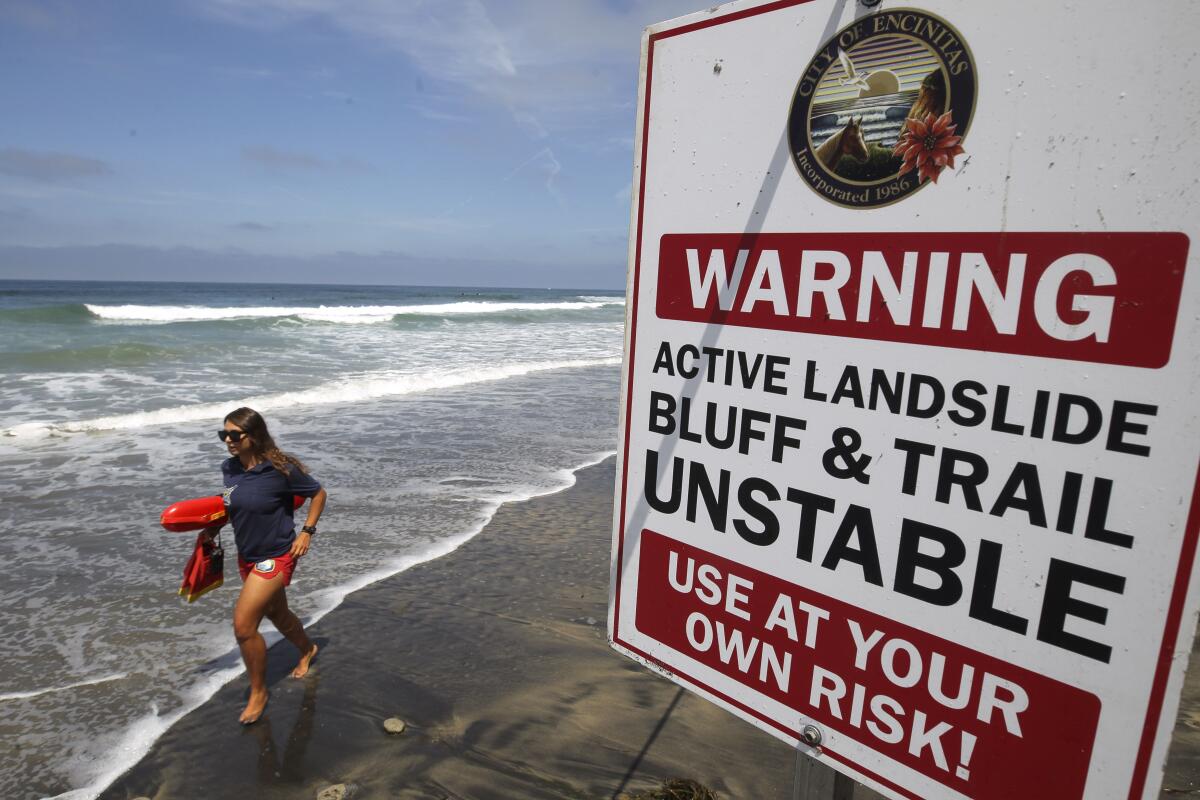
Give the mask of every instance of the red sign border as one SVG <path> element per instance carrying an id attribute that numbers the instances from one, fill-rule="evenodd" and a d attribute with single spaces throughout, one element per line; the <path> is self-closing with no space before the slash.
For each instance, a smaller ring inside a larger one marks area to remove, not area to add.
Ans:
<path id="1" fill-rule="evenodd" d="M 800 733 L 659 660 L 619 637 L 620 607 L 625 536 L 629 444 L 631 436 L 630 410 L 633 402 L 633 367 L 636 344 L 648 156 L 649 124 L 655 44 L 659 41 L 703 29 L 809 3 L 816 0 L 777 0 L 767 4 L 649 35 L 647 47 L 639 187 L 634 259 L 633 300 L 630 321 L 625 428 L 623 446 L 620 511 L 614 602 L 612 642 L 654 664 L 667 673 L 676 676 L 792 738 L 799 740 Z M 1173 588 L 1128 796 L 1129 800 L 1139 800 L 1144 790 L 1173 660 L 1174 647 L 1178 637 L 1200 530 L 1200 467 L 1198 463 L 1196 476 Z M 911 800 L 923 800 L 919 796 L 826 747 L 819 747 L 821 753 Z"/>

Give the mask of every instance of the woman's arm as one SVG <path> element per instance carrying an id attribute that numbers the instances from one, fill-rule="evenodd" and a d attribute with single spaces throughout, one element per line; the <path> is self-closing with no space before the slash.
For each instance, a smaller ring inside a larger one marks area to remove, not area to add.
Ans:
<path id="1" fill-rule="evenodd" d="M 311 499 L 304 527 L 316 527 L 325 506 L 327 498 L 327 491 L 322 487 Z M 290 552 L 293 557 L 299 557 L 305 555 L 309 548 L 311 540 L 310 534 L 302 530 L 296 537 Z"/>

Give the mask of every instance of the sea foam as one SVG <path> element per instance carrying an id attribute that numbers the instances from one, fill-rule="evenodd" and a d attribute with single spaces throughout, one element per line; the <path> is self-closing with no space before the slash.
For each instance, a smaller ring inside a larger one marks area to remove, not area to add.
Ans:
<path id="1" fill-rule="evenodd" d="M 87 304 L 86 308 L 94 316 L 105 321 L 129 323 L 164 323 L 295 317 L 310 321 L 347 324 L 375 324 L 387 322 L 399 315 L 442 316 L 450 315 L 577 310 L 591 310 L 609 306 L 624 305 L 624 297 L 588 297 L 575 301 L 545 302 L 493 302 L 471 301 L 436 304 L 361 306 L 289 306 L 228 307 L 147 305 L 105 305 Z"/>
<path id="2" fill-rule="evenodd" d="M 450 554 L 482 532 L 502 506 L 564 491 L 577 483 L 577 472 L 603 462 L 617 453 L 611 450 L 595 453 L 575 466 L 553 471 L 550 487 L 522 487 L 493 496 L 487 503 L 476 524 L 421 551 L 398 558 L 376 570 L 317 593 L 312 599 L 317 607 L 314 613 L 302 619 L 305 627 L 311 627 L 340 605 L 349 594 L 419 565 Z M 160 715 L 157 707 L 129 727 L 114 750 L 113 757 L 100 772 L 83 778 L 84 786 L 56 796 L 50 800 L 93 800 L 127 770 L 143 758 L 155 743 L 171 726 L 212 697 L 224 686 L 245 671 L 239 665 L 221 669 L 194 684 L 182 705 L 166 715 Z M 271 632 L 264 635 L 268 648 L 283 638 L 278 634 Z M 221 661 L 233 657 L 231 650 Z"/>
<path id="3" fill-rule="evenodd" d="M 292 407 L 350 403 L 508 379 L 545 371 L 621 364 L 620 357 L 520 363 L 502 366 L 477 366 L 437 372 L 411 373 L 380 372 L 328 382 L 308 389 L 216 402 L 209 402 L 74 421 L 23 423 L 0 432 L 4 436 L 28 438 L 117 430 L 141 429 L 145 427 L 219 419 L 235 407 L 248 406 L 262 412 Z"/>
<path id="4" fill-rule="evenodd" d="M 28 699 L 51 693 L 70 690 L 83 687 L 92 686 L 128 677 L 128 673 L 122 672 L 60 686 L 51 687 L 29 691 L 0 694 L 0 702 Z"/>

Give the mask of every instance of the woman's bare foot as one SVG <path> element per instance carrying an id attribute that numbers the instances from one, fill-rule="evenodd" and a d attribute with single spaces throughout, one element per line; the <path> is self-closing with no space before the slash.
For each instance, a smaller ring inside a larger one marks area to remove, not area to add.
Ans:
<path id="1" fill-rule="evenodd" d="M 252 689 L 248 702 L 238 721 L 243 725 L 250 725 L 258 721 L 263 715 L 269 699 L 269 694 L 265 689 L 260 693 L 256 693 Z"/>
<path id="2" fill-rule="evenodd" d="M 303 678 L 308 672 L 311 664 L 318 652 L 318 646 L 314 643 L 311 649 L 308 653 L 301 655 L 298 665 L 291 673 L 291 677 L 296 678 Z"/>

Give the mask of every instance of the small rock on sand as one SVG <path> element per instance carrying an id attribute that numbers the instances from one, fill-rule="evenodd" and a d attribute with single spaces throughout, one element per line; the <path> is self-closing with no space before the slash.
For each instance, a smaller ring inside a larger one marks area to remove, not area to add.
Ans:
<path id="1" fill-rule="evenodd" d="M 336 784 L 324 788 L 317 794 L 317 800 L 346 800 L 352 796 L 352 787 L 345 784 Z"/>
<path id="2" fill-rule="evenodd" d="M 386 732 L 394 735 L 403 733 L 407 727 L 405 722 L 398 718 L 388 718 L 383 724 Z"/>

